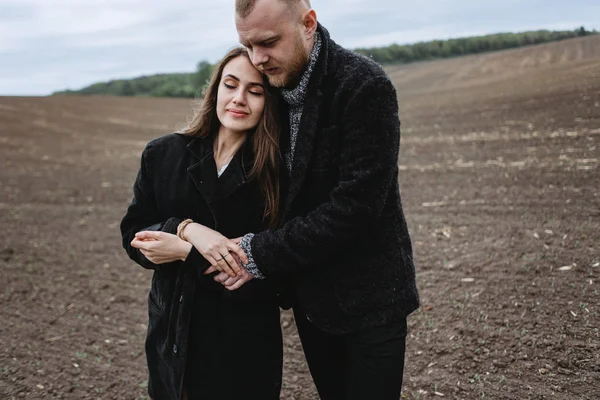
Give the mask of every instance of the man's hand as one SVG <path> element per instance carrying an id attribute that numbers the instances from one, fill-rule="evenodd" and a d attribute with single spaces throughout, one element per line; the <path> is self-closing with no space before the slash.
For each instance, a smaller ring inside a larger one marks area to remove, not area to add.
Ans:
<path id="1" fill-rule="evenodd" d="M 137 233 L 131 243 L 132 247 L 140 249 L 141 253 L 151 262 L 158 265 L 178 261 L 185 261 L 191 249 L 191 244 L 182 240 L 175 235 L 169 233 L 157 231 L 143 231 Z"/>
<path id="2" fill-rule="evenodd" d="M 246 283 L 255 278 L 243 268 L 242 274 L 238 276 L 231 277 L 223 272 L 215 276 L 213 279 L 217 282 L 221 283 L 226 289 L 231 291 L 236 290 L 243 286 Z"/>

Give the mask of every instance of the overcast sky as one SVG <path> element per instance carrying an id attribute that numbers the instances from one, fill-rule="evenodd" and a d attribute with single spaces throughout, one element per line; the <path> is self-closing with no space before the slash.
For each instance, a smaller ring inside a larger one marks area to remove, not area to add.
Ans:
<path id="1" fill-rule="evenodd" d="M 192 72 L 199 60 L 217 61 L 231 46 L 238 44 L 233 18 L 233 0 L 0 0 L 0 95 L 45 95 L 57 90 L 81 88 L 95 82 L 165 72 Z M 539 29 L 574 29 L 582 25 L 600 30 L 600 0 L 311 0 L 319 20 L 329 31 L 334 40 L 349 48 L 411 43 L 424 40 L 441 39 L 490 33 Z"/>

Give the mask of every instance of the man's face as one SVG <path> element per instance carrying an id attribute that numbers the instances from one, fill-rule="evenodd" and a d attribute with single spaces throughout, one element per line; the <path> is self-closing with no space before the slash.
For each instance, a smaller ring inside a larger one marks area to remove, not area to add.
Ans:
<path id="1" fill-rule="evenodd" d="M 309 53 L 308 44 L 303 33 L 304 26 L 300 16 L 291 11 L 286 10 L 286 5 L 278 0 L 258 0 L 250 14 L 245 18 L 236 17 L 236 26 L 241 44 L 247 48 L 253 64 L 268 77 L 269 83 L 275 87 L 292 87 L 296 85 L 307 64 Z"/>

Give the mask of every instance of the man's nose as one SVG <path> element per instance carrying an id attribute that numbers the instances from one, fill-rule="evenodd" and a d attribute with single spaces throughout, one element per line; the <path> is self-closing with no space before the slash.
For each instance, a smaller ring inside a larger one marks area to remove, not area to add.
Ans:
<path id="1" fill-rule="evenodd" d="M 269 58 L 266 52 L 257 49 L 253 49 L 252 54 L 252 63 L 257 67 L 267 63 Z"/>

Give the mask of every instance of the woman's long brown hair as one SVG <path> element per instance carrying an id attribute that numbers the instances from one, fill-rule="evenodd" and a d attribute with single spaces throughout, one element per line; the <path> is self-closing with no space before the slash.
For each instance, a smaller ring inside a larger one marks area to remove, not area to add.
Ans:
<path id="1" fill-rule="evenodd" d="M 278 98 L 274 90 L 268 83 L 267 79 L 263 75 L 263 80 L 265 88 L 265 104 L 263 113 L 255 129 L 247 133 L 247 140 L 251 140 L 254 152 L 254 163 L 249 175 L 250 179 L 257 179 L 265 200 L 264 218 L 269 220 L 269 225 L 272 229 L 280 224 L 280 176 L 281 154 L 279 148 L 279 137 L 280 129 L 278 107 Z M 216 111 L 217 95 L 224 67 L 228 62 L 237 57 L 246 57 L 250 61 L 247 51 L 242 47 L 236 47 L 229 51 L 225 56 L 215 67 L 210 81 L 204 92 L 203 97 L 190 124 L 181 133 L 192 136 L 197 136 L 205 138 L 215 138 L 221 126 Z"/>

